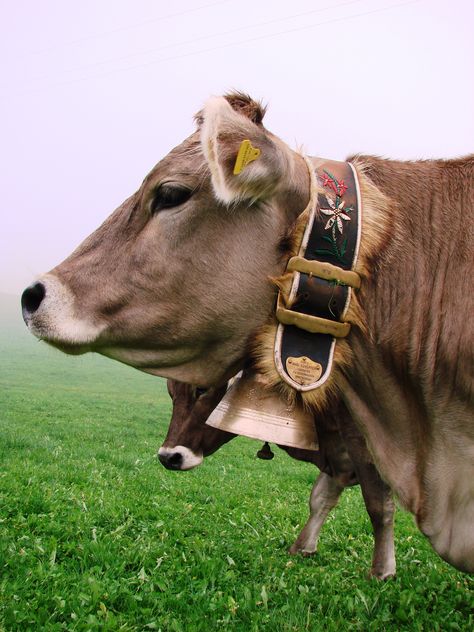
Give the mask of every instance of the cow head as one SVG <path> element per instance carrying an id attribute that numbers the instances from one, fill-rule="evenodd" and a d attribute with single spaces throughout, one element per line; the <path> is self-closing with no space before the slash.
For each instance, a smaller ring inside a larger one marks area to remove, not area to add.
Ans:
<path id="1" fill-rule="evenodd" d="M 193 386 L 168 379 L 168 391 L 172 399 L 173 405 L 172 416 L 167 434 L 164 442 L 158 453 L 159 460 L 167 469 L 176 470 L 188 470 L 200 465 L 205 457 L 213 453 L 237 435 L 208 426 L 204 423 L 225 394 L 227 386 L 205 389 L 197 389 Z"/>
<path id="2" fill-rule="evenodd" d="M 22 302 L 24 319 L 33 334 L 67 353 L 76 354 L 95 351 L 150 373 L 204 386 L 222 383 L 238 369 L 250 336 L 264 324 L 273 305 L 275 290 L 270 278 L 283 272 L 288 229 L 307 203 L 309 192 L 309 174 L 303 159 L 262 126 L 263 109 L 248 97 L 235 95 L 211 99 L 197 117 L 198 130 L 161 160 L 145 179 L 139 190 L 127 200 L 63 262 L 24 291 Z M 243 140 L 248 140 L 261 154 L 235 175 L 234 166 Z"/>

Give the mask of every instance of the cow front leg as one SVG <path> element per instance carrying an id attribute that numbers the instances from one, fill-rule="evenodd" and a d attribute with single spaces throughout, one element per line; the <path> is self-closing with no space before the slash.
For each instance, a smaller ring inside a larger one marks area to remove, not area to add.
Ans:
<path id="1" fill-rule="evenodd" d="M 310 508 L 310 517 L 297 538 L 288 551 L 291 554 L 301 553 L 305 556 L 309 556 L 316 552 L 320 531 L 330 511 L 335 507 L 344 488 L 340 485 L 330 476 L 321 472 L 315 482 L 312 489 L 309 506 Z"/>
<path id="2" fill-rule="evenodd" d="M 372 525 L 374 536 L 374 548 L 372 564 L 370 575 L 381 580 L 394 576 L 396 572 L 396 566 L 394 536 L 394 515 L 395 507 L 391 490 L 381 478 L 373 464 L 368 463 L 362 467 L 357 468 L 359 479 L 364 500 Z"/>

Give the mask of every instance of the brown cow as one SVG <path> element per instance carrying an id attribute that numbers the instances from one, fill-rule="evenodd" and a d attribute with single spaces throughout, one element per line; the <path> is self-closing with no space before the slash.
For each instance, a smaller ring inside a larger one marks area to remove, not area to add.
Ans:
<path id="1" fill-rule="evenodd" d="M 23 293 L 23 315 L 32 333 L 68 353 L 98 352 L 148 372 L 203 386 L 221 385 L 241 367 L 249 342 L 272 317 L 275 300 L 274 278 L 283 273 L 289 256 L 288 245 L 296 220 L 309 203 L 314 176 L 303 157 L 263 127 L 263 109 L 248 97 L 236 94 L 210 99 L 198 117 L 198 130 L 170 153 L 148 174 L 139 190 L 121 205 L 73 254 Z M 363 433 L 378 469 L 438 552 L 445 560 L 464 571 L 474 571 L 474 379 L 473 331 L 474 295 L 472 287 L 474 228 L 474 158 L 461 159 L 402 163 L 371 157 L 352 157 L 363 199 L 362 237 L 356 271 L 363 277 L 358 297 L 359 316 L 346 340 L 345 366 L 335 364 L 332 381 L 350 413 L 350 421 Z M 233 166 L 244 138 L 260 151 L 260 157 L 235 176 Z"/>
<path id="2" fill-rule="evenodd" d="M 314 484 L 309 501 L 310 516 L 298 537 L 289 549 L 290 554 L 301 553 L 306 556 L 316 552 L 320 531 L 330 512 L 336 505 L 343 490 L 360 482 L 363 497 L 371 522 L 374 535 L 374 549 L 370 575 L 382 580 L 395 575 L 396 568 L 393 525 L 394 505 L 390 489 L 381 479 L 371 460 L 362 437 L 353 437 L 346 448 L 335 423 L 329 418 L 317 422 L 320 449 L 316 451 L 279 446 L 295 459 L 312 463 L 321 470 Z M 189 470 L 199 465 L 205 457 L 212 454 L 236 435 L 206 425 L 205 421 L 224 395 L 226 387 L 208 389 L 202 392 L 190 385 L 168 379 L 168 390 L 173 402 L 173 412 L 167 435 L 158 453 L 161 463 L 170 470 Z M 338 414 L 338 424 L 343 425 L 348 413 L 341 410 Z"/>

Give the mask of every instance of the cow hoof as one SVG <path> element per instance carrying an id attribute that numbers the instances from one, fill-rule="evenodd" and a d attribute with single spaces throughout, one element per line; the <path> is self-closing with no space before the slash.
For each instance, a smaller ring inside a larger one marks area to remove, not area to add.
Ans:
<path id="1" fill-rule="evenodd" d="M 371 570 L 368 575 L 369 579 L 375 579 L 379 581 L 385 581 L 389 579 L 394 578 L 396 574 L 395 570 L 386 571 L 374 569 L 371 569 Z"/>
<path id="2" fill-rule="evenodd" d="M 296 555 L 300 554 L 304 557 L 309 557 L 313 556 L 316 552 L 316 550 L 312 551 L 305 550 L 301 548 L 294 544 L 288 548 L 288 554 L 292 555 Z"/>

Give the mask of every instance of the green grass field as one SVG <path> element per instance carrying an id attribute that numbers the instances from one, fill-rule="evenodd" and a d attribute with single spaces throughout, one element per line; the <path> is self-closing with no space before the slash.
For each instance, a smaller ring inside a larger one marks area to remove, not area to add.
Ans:
<path id="1" fill-rule="evenodd" d="M 191 472 L 167 472 L 154 457 L 166 431 L 171 408 L 164 381 L 96 356 L 67 357 L 37 342 L 26 332 L 12 298 L 0 295 L 0 401 L 0 631 L 74 630 L 175 631 L 213 630 L 332 631 L 357 630 L 474 630 L 474 579 L 457 572 L 439 559 L 417 531 L 410 516 L 399 511 L 396 520 L 397 578 L 383 583 L 366 579 L 371 560 L 372 542 L 371 530 L 358 487 L 348 490 L 323 529 L 317 555 L 311 558 L 289 557 L 286 551 L 307 518 L 307 501 L 317 471 L 310 465 L 293 461 L 280 451 L 270 463 L 254 458 L 260 443 L 240 438 L 227 445 Z"/>

